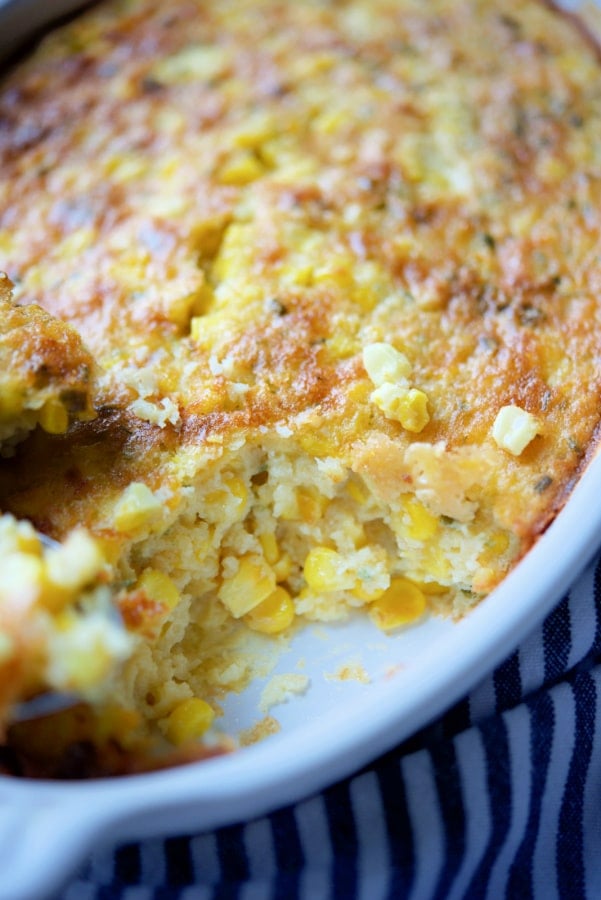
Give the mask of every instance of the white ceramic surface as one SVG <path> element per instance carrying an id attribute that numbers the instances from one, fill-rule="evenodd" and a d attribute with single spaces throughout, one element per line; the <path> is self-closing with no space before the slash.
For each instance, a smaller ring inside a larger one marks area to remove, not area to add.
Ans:
<path id="1" fill-rule="evenodd" d="M 283 727 L 280 733 L 232 755 L 181 768 L 147 775 L 85 783 L 31 782 L 0 777 L 0 900 L 37 900 L 56 891 L 88 851 L 99 842 L 196 831 L 246 819 L 301 798 L 349 774 L 405 738 L 446 709 L 514 649 L 534 625 L 541 621 L 593 554 L 601 541 L 601 459 L 597 459 L 588 469 L 564 510 L 531 552 L 497 590 L 459 624 L 433 619 L 394 637 L 382 636 L 363 618 L 338 627 L 311 627 L 300 633 L 278 663 L 277 672 L 309 675 L 311 684 L 304 695 L 272 710 Z M 38 28 L 46 16 L 60 14 L 81 5 L 81 0 L 4 0 L 0 0 L 0 53 L 14 46 L 30 28 Z M 250 690 L 226 703 L 226 726 L 235 731 L 261 719 L 257 701 L 265 682 L 257 682 Z M 368 684 L 331 678 L 346 662 L 361 665 L 371 678 Z"/>

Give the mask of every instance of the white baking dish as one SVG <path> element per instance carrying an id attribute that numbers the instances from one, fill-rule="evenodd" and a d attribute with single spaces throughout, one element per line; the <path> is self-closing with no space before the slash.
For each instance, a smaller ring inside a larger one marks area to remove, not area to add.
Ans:
<path id="1" fill-rule="evenodd" d="M 274 710 L 282 731 L 258 744 L 226 757 L 147 775 L 87 782 L 54 783 L 0 778 L 0 899 L 5 900 L 36 900 L 55 891 L 93 845 L 102 840 L 118 840 L 204 829 L 249 818 L 296 800 L 348 774 L 399 742 L 447 708 L 504 658 L 549 611 L 601 543 L 601 462 L 598 457 L 589 467 L 562 513 L 524 560 L 497 590 L 464 620 L 457 623 L 432 619 L 395 637 L 382 637 L 365 619 L 329 629 L 313 627 L 302 632 L 279 662 L 279 672 L 304 672 L 312 681 L 306 694 Z M 84 5 L 80 0 L 53 0 L 52 4 L 32 0 L 0 0 L 0 53 L 6 53 L 47 19 Z M 226 703 L 226 723 L 232 731 L 247 727 L 260 718 L 258 700 L 263 684 L 257 683 L 248 691 Z M 328 677 L 346 663 L 357 663 L 370 677 L 370 683 Z"/>

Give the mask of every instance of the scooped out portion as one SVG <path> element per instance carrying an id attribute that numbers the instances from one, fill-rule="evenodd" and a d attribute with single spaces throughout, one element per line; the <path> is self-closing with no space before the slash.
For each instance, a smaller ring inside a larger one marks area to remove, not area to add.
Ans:
<path id="1" fill-rule="evenodd" d="M 121 771 L 131 747 L 217 748 L 222 699 L 266 671 L 275 652 L 304 624 L 364 616 L 375 634 L 392 633 L 431 615 L 462 616 L 498 585 L 558 513 L 597 445 L 601 401 L 601 325 L 598 264 L 601 248 L 597 51 L 571 19 L 540 2 L 460 0 L 355 0 L 328 2 L 111 0 L 97 5 L 48 37 L 0 85 L 0 258 L 15 285 L 13 301 L 3 295 L 0 331 L 0 554 L 0 622 L 5 722 L 18 702 L 45 690 L 74 689 L 86 703 L 44 725 L 10 724 L 8 741 L 20 751 L 87 745 L 88 772 Z"/>

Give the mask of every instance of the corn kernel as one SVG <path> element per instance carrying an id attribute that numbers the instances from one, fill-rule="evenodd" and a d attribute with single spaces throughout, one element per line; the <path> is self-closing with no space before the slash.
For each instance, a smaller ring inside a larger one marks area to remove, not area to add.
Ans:
<path id="1" fill-rule="evenodd" d="M 279 550 L 276 538 L 274 532 L 264 532 L 259 535 L 259 541 L 261 545 L 266 562 L 272 566 L 276 563 L 279 557 Z"/>
<path id="2" fill-rule="evenodd" d="M 566 165 L 563 161 L 554 156 L 549 156 L 541 158 L 536 166 L 536 175 L 543 180 L 552 184 L 557 183 L 566 177 L 567 172 Z"/>
<path id="3" fill-rule="evenodd" d="M 349 386 L 346 392 L 346 397 L 349 402 L 356 405 L 362 404 L 367 401 L 370 393 L 370 385 L 364 380 L 360 380 Z"/>
<path id="4" fill-rule="evenodd" d="M 370 605 L 370 615 L 375 624 L 382 630 L 387 631 L 412 623 L 421 617 L 426 609 L 426 599 L 422 590 L 413 582 L 406 578 L 399 577 L 392 580 L 391 584 L 387 591 Z"/>
<path id="5" fill-rule="evenodd" d="M 327 503 L 326 498 L 320 495 L 315 491 L 303 488 L 297 490 L 296 497 L 299 516 L 305 523 L 314 524 L 319 521 L 323 514 L 324 507 Z"/>
<path id="6" fill-rule="evenodd" d="M 508 534 L 503 531 L 496 531 L 487 538 L 483 552 L 479 555 L 479 563 L 484 566 L 489 566 L 499 562 L 499 558 L 503 556 L 508 549 L 510 544 L 510 539 Z"/>
<path id="7" fill-rule="evenodd" d="M 347 482 L 346 490 L 349 496 L 358 503 L 361 504 L 365 503 L 369 496 L 367 489 L 363 483 L 352 479 Z"/>
<path id="8" fill-rule="evenodd" d="M 274 563 L 273 568 L 274 574 L 277 582 L 285 581 L 290 575 L 292 571 L 292 559 L 288 553 L 285 553 Z"/>
<path id="9" fill-rule="evenodd" d="M 441 550 L 434 545 L 427 545 L 423 557 L 423 568 L 432 579 L 440 583 L 444 583 L 449 581 L 451 577 L 451 569 L 449 561 Z"/>
<path id="10" fill-rule="evenodd" d="M 321 546 L 312 549 L 308 554 L 305 561 L 303 572 L 306 581 L 310 588 L 317 592 L 323 592 L 352 589 L 355 583 L 354 575 L 344 570 L 344 557 L 332 549 Z"/>
<path id="11" fill-rule="evenodd" d="M 70 259 L 77 256 L 86 250 L 93 244 L 95 237 L 95 230 L 91 228 L 82 228 L 77 229 L 65 238 L 59 245 L 57 249 L 57 255 L 62 259 Z"/>
<path id="12" fill-rule="evenodd" d="M 317 458 L 323 457 L 335 453 L 336 449 L 336 443 L 329 435 L 307 432 L 299 437 L 299 442 L 303 450 L 307 453 Z"/>
<path id="13" fill-rule="evenodd" d="M 43 406 L 40 411 L 39 420 L 40 424 L 44 431 L 50 434 L 64 434 L 67 430 L 69 422 L 68 412 L 64 405 L 59 401 L 55 399 L 49 399 Z"/>
<path id="14" fill-rule="evenodd" d="M 496 417 L 492 430 L 492 436 L 499 447 L 506 450 L 515 456 L 519 456 L 526 447 L 540 431 L 540 425 L 537 419 L 531 414 L 516 405 L 509 405 L 501 408 Z"/>
<path id="15" fill-rule="evenodd" d="M 355 338 L 351 336 L 342 334 L 336 334 L 327 340 L 326 345 L 330 358 L 336 360 L 348 358 L 354 354 L 356 350 L 357 343 Z"/>
<path id="16" fill-rule="evenodd" d="M 246 615 L 244 620 L 249 627 L 257 631 L 268 634 L 275 634 L 283 631 L 291 625 L 295 614 L 294 605 L 290 594 L 283 587 L 277 587 L 268 597 Z"/>
<path id="17" fill-rule="evenodd" d="M 420 433 L 430 420 L 428 410 L 428 399 L 425 393 L 420 390 L 412 388 L 408 389 L 402 386 L 386 382 L 372 392 L 371 399 L 386 417 L 397 421 L 407 430 L 413 433 Z"/>
<path id="18" fill-rule="evenodd" d="M 234 155 L 219 171 L 219 179 L 222 184 L 231 185 L 245 185 L 257 179 L 264 173 L 264 169 L 261 163 L 254 154 L 247 151 L 243 151 Z"/>
<path id="19" fill-rule="evenodd" d="M 496 531 L 487 539 L 486 546 L 487 550 L 495 554 L 501 555 L 506 552 L 509 546 L 510 540 L 508 533 L 503 531 Z"/>
<path id="20" fill-rule="evenodd" d="M 7 421 L 17 415 L 23 410 L 24 398 L 22 389 L 17 385 L 3 384 L 2 394 L 0 396 L 0 421 Z"/>
<path id="21" fill-rule="evenodd" d="M 409 520 L 401 529 L 401 533 L 407 538 L 418 541 L 424 541 L 434 537 L 438 530 L 439 524 L 439 520 L 437 516 L 432 513 L 419 501 L 413 497 L 406 497 L 403 501 L 403 508 Z"/>
<path id="22" fill-rule="evenodd" d="M 366 346 L 363 351 L 363 362 L 367 373 L 374 386 L 379 387 L 387 382 L 403 384 L 411 373 L 411 364 L 405 355 L 395 349 L 392 345 L 380 341 Z"/>
<path id="23" fill-rule="evenodd" d="M 370 603 L 382 597 L 386 590 L 386 588 L 370 585 L 364 582 L 358 581 L 351 592 L 357 598 L 365 602 Z"/>
<path id="24" fill-rule="evenodd" d="M 341 128 L 348 122 L 348 115 L 345 109 L 334 110 L 323 113 L 316 119 L 313 126 L 314 130 L 320 133 L 328 135 L 332 135 Z"/>
<path id="25" fill-rule="evenodd" d="M 33 603 L 39 599 L 43 585 L 44 569 L 42 560 L 37 556 L 22 554 L 17 555 L 9 555 L 0 569 L 0 602 L 4 602 L 5 598 L 18 597 L 23 604 Z"/>
<path id="26" fill-rule="evenodd" d="M 160 501 L 146 484 L 139 482 L 133 482 L 124 491 L 114 509 L 114 524 L 119 531 L 135 531 L 153 522 L 159 517 L 162 507 Z"/>
<path id="27" fill-rule="evenodd" d="M 276 584 L 275 575 L 273 571 L 261 557 L 248 555 L 241 558 L 238 570 L 234 576 L 223 583 L 218 593 L 219 598 L 227 608 L 234 618 L 239 618 L 249 612 L 263 601 L 275 590 Z"/>
<path id="28" fill-rule="evenodd" d="M 164 605 L 167 609 L 171 610 L 179 603 L 181 596 L 177 587 L 170 577 L 159 570 L 152 568 L 146 568 L 136 583 L 136 588 L 142 591 L 150 599 Z"/>
<path id="29" fill-rule="evenodd" d="M 450 589 L 434 580 L 430 580 L 426 581 L 415 581 L 415 583 L 425 595 L 438 595 L 446 592 Z"/>
<path id="30" fill-rule="evenodd" d="M 163 729 L 167 738 L 172 744 L 179 746 L 202 737 L 211 726 L 215 716 L 215 712 L 207 702 L 199 698 L 192 697 L 180 702 L 173 710 L 163 724 Z"/>
<path id="31" fill-rule="evenodd" d="M 249 258 L 250 247 L 254 246 L 253 235 L 253 226 L 248 223 L 237 222 L 228 226 L 224 232 L 222 241 L 212 267 L 213 278 L 217 281 L 223 281 L 244 274 L 246 262 Z"/>
<path id="32" fill-rule="evenodd" d="M 243 122 L 232 136 L 232 143 L 238 147 L 248 149 L 260 147 L 263 142 L 271 138 L 277 132 L 278 128 L 277 123 L 272 114 L 256 112 L 246 115 Z"/>
<path id="33" fill-rule="evenodd" d="M 243 520 L 245 514 L 248 500 L 248 489 L 241 477 L 234 475 L 225 478 L 225 483 L 229 492 L 228 500 L 233 502 L 235 506 L 231 513 L 237 521 Z"/>

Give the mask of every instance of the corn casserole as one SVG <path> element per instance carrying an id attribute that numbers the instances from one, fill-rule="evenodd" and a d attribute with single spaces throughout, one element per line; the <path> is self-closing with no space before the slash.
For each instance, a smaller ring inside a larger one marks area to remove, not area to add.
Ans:
<path id="1" fill-rule="evenodd" d="M 307 0 L 107 0 L 62 26 L 5 73 L 0 90 L 0 268 L 6 272 L 0 299 L 0 701 L 7 743 L 32 760 L 54 743 L 61 753 L 76 742 L 123 748 L 123 756 L 100 771 L 115 770 L 140 746 L 211 744 L 222 697 L 252 679 L 263 646 L 282 643 L 303 621 L 330 622 L 365 613 L 385 633 L 432 615 L 462 616 L 496 586 L 550 524 L 595 448 L 600 408 L 601 73 L 596 45 L 577 21 L 538 0 Z M 82 702 L 73 710 L 28 723 L 18 721 L 17 704 L 44 691 L 73 692 Z"/>

